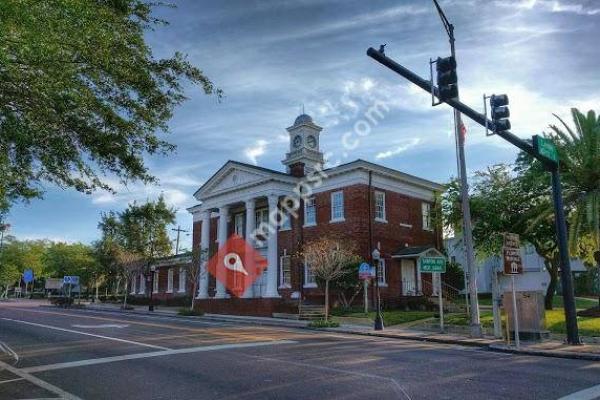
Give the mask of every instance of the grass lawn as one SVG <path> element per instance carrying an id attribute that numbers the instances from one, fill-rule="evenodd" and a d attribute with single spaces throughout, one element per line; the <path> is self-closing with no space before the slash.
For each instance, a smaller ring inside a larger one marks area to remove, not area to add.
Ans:
<path id="1" fill-rule="evenodd" d="M 559 308 L 554 310 L 546 311 L 546 321 L 547 329 L 553 333 L 562 334 L 566 333 L 564 313 L 563 309 Z M 591 336 L 600 337 L 600 318 L 582 317 L 578 317 L 578 323 L 580 334 L 583 336 Z M 445 316 L 445 322 L 450 325 L 460 325 L 464 326 L 469 325 L 470 319 L 466 314 L 449 314 Z M 482 312 L 480 315 L 481 323 L 483 327 L 493 327 L 493 316 L 491 312 Z"/>
<path id="2" fill-rule="evenodd" d="M 388 311 L 383 311 L 384 325 L 389 326 L 410 322 L 433 317 L 435 312 L 421 311 L 412 311 L 390 310 Z M 354 310 L 345 311 L 338 309 L 332 311 L 332 315 L 342 317 L 363 318 L 373 320 L 375 319 L 375 312 L 366 313 Z"/>
<path id="3" fill-rule="evenodd" d="M 592 307 L 598 306 L 598 299 L 576 297 L 576 309 L 586 309 Z M 479 297 L 479 304 L 482 306 L 492 306 L 492 299 L 490 294 L 480 294 Z M 556 295 L 553 299 L 553 306 L 556 308 L 563 308 L 563 297 Z M 455 301 L 457 302 L 464 303 L 464 297 L 459 300 Z"/>

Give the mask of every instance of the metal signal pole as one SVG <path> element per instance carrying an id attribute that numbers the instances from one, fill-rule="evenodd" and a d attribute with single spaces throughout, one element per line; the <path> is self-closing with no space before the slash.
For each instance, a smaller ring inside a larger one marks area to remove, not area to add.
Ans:
<path id="1" fill-rule="evenodd" d="M 470 299 L 470 324 L 472 337 L 481 337 L 482 333 L 480 321 L 480 313 L 478 301 L 477 280 L 477 272 L 475 262 L 470 208 L 466 167 L 465 148 L 465 137 L 462 132 L 462 123 L 461 114 L 457 109 L 453 109 L 454 113 L 455 137 L 457 145 L 457 159 L 458 173 L 460 181 L 462 214 L 463 216 L 463 240 L 465 251 L 465 259 L 469 277 L 468 282 L 468 287 Z M 435 6 L 441 19 L 449 38 L 451 52 L 451 56 L 456 60 L 455 46 L 454 27 L 447 19 L 437 0 L 433 0 Z M 455 100 L 459 101 L 458 93 Z"/>

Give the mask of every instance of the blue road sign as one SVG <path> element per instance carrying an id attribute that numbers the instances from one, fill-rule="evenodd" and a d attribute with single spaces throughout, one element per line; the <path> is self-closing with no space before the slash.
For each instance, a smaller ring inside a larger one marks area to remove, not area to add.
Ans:
<path id="1" fill-rule="evenodd" d="M 359 279 L 370 279 L 372 275 L 371 274 L 371 267 L 370 265 L 366 263 L 362 263 L 359 267 Z"/>
<path id="2" fill-rule="evenodd" d="M 63 280 L 63 284 L 79 285 L 79 276 L 64 276 Z"/>
<path id="3" fill-rule="evenodd" d="M 25 283 L 29 283 L 34 281 L 34 274 L 32 270 L 33 269 L 26 269 L 23 273 L 23 280 Z"/>

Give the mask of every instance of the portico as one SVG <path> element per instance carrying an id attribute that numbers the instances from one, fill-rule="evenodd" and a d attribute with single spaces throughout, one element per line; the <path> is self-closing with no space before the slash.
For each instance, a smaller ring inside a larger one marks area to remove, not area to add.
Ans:
<path id="1" fill-rule="evenodd" d="M 190 209 L 194 217 L 194 222 L 201 221 L 200 243 L 201 259 L 201 271 L 197 299 L 228 299 L 230 295 L 222 283 L 216 278 L 214 293 L 211 297 L 210 279 L 207 269 L 208 258 L 234 234 L 243 238 L 267 259 L 268 265 L 262 276 L 244 292 L 242 298 L 279 298 L 278 287 L 278 228 L 275 217 L 281 200 L 286 195 L 294 195 L 293 191 L 296 181 L 289 175 L 270 172 L 259 175 L 255 169 L 250 170 L 245 164 L 230 161 L 218 172 L 196 193 L 196 197 L 204 202 L 200 205 Z M 255 230 L 262 223 L 270 225 L 267 233 L 258 235 L 255 241 Z M 213 224 L 216 224 L 216 242 L 211 243 L 211 234 L 214 230 Z M 273 221 L 269 222 L 269 215 Z"/>

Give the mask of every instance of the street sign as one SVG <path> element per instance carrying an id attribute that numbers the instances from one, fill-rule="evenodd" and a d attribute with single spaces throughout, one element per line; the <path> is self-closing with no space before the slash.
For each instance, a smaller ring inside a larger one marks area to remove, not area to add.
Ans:
<path id="1" fill-rule="evenodd" d="M 359 279 L 364 280 L 366 280 L 371 279 L 372 275 L 372 270 L 370 265 L 366 263 L 361 263 L 358 270 L 359 278 Z"/>
<path id="2" fill-rule="evenodd" d="M 78 285 L 79 283 L 79 276 L 64 276 L 63 280 L 63 284 Z"/>
<path id="3" fill-rule="evenodd" d="M 23 280 L 26 284 L 34 281 L 34 274 L 32 270 L 30 269 L 26 269 L 23 274 Z"/>
<path id="4" fill-rule="evenodd" d="M 420 257 L 420 272 L 431 273 L 446 273 L 446 259 L 443 257 Z"/>
<path id="5" fill-rule="evenodd" d="M 539 156 L 552 163 L 558 163 L 559 159 L 558 153 L 555 145 L 551 140 L 538 135 L 533 135 L 533 144 L 535 153 Z"/>
<path id="6" fill-rule="evenodd" d="M 509 233 L 505 233 L 504 236 L 503 257 L 504 273 L 506 275 L 518 275 L 523 273 L 523 269 L 521 256 L 520 245 L 520 239 L 517 234 Z"/>

